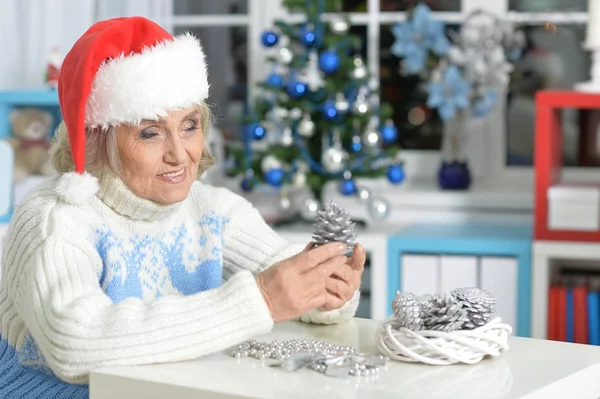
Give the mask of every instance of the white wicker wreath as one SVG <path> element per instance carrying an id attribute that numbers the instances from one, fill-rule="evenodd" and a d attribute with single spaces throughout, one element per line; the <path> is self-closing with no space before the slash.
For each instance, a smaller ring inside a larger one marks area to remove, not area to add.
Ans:
<path id="1" fill-rule="evenodd" d="M 472 330 L 461 330 L 449 332 L 444 332 L 428 330 L 413 331 L 403 327 L 395 329 L 396 319 L 392 316 L 383 323 L 378 332 L 377 343 L 380 352 L 391 359 L 404 362 L 419 362 L 431 365 L 476 364 L 486 357 L 496 357 L 508 350 L 508 336 L 513 332 L 510 325 L 502 323 L 499 317 L 494 319 L 482 326 Z"/>

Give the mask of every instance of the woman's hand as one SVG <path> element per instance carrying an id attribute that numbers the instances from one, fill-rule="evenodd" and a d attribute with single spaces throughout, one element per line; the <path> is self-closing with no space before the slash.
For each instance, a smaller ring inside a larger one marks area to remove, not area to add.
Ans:
<path id="1" fill-rule="evenodd" d="M 331 275 L 346 267 L 347 257 L 343 255 L 346 250 L 346 245 L 339 243 L 330 243 L 314 249 L 307 249 L 292 257 L 284 260 L 263 271 L 255 277 L 260 290 L 269 308 L 274 322 L 280 322 L 296 318 L 315 309 L 328 306 L 330 295 L 327 290 L 327 283 Z"/>
<path id="2" fill-rule="evenodd" d="M 348 258 L 343 267 L 338 268 L 335 272 L 330 275 L 326 283 L 326 288 L 328 293 L 326 303 L 318 310 L 325 311 L 339 309 L 352 299 L 356 290 L 360 287 L 366 259 L 366 253 L 364 247 L 357 243 L 354 248 L 351 258 Z M 312 249 L 312 243 L 304 250 L 306 251 Z"/>

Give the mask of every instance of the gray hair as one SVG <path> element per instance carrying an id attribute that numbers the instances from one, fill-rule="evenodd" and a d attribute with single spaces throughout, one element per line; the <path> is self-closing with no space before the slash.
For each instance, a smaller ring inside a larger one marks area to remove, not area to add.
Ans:
<path id="1" fill-rule="evenodd" d="M 107 129 L 86 129 L 85 170 L 96 177 L 100 177 L 104 172 L 109 171 L 120 176 L 120 163 L 116 139 L 116 130 L 113 126 Z M 62 121 L 56 130 L 50 152 L 50 156 L 52 164 L 58 173 L 66 173 L 74 171 L 75 167 L 73 160 L 66 124 Z M 211 126 L 211 112 L 209 107 L 205 103 L 197 106 L 201 113 L 201 126 L 204 137 L 204 146 L 198 169 L 197 177 L 199 177 L 214 163 L 214 159 L 209 150 L 208 137 Z"/>

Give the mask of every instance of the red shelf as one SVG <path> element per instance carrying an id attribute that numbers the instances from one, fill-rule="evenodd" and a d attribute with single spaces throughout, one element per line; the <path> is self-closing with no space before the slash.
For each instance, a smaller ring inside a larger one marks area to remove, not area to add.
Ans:
<path id="1" fill-rule="evenodd" d="M 562 139 L 561 110 L 566 108 L 587 109 L 600 109 L 600 94 L 584 93 L 575 91 L 545 90 L 536 94 L 535 154 L 535 213 L 534 234 L 535 240 L 561 241 L 600 242 L 600 232 L 591 232 L 548 229 L 548 199 L 547 194 L 549 187 L 560 182 L 562 165 Z"/>

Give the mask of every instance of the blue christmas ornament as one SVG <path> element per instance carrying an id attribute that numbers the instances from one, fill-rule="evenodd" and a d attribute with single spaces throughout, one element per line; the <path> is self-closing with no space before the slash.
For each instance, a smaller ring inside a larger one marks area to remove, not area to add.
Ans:
<path id="1" fill-rule="evenodd" d="M 252 123 L 246 127 L 246 136 L 249 138 L 256 140 L 262 140 L 265 136 L 266 132 L 264 128 L 257 123 Z"/>
<path id="2" fill-rule="evenodd" d="M 261 37 L 261 40 L 262 44 L 266 47 L 272 47 L 276 45 L 279 39 L 277 35 L 272 31 L 264 31 Z"/>
<path id="3" fill-rule="evenodd" d="M 398 133 L 396 127 L 392 124 L 394 123 L 386 123 L 381 129 L 381 136 L 384 143 L 392 143 L 396 141 L 398 137 Z"/>
<path id="4" fill-rule="evenodd" d="M 340 187 L 340 192 L 341 194 L 346 196 L 354 194 L 357 191 L 356 186 L 354 180 L 350 179 L 345 179 L 341 182 Z"/>
<path id="5" fill-rule="evenodd" d="M 272 73 L 267 77 L 266 81 L 267 85 L 274 87 L 280 87 L 283 85 L 283 81 L 282 76 L 276 73 Z"/>
<path id="6" fill-rule="evenodd" d="M 360 152 L 362 149 L 362 143 L 360 137 L 361 136 L 355 136 L 352 138 L 351 149 L 354 152 Z"/>
<path id="7" fill-rule="evenodd" d="M 326 120 L 332 120 L 336 118 L 338 114 L 338 112 L 333 101 L 327 101 L 323 106 L 323 115 Z"/>
<path id="8" fill-rule="evenodd" d="M 304 83 L 294 79 L 289 82 L 289 83 L 287 87 L 287 91 L 289 95 L 293 98 L 299 98 L 303 96 L 307 91 L 307 85 Z"/>
<path id="9" fill-rule="evenodd" d="M 243 191 L 248 192 L 252 190 L 252 179 L 248 177 L 245 177 L 241 182 L 241 187 Z"/>
<path id="10" fill-rule="evenodd" d="M 284 175 L 284 173 L 283 169 L 279 168 L 273 168 L 268 170 L 267 170 L 264 175 L 265 179 L 266 182 L 272 186 L 276 187 L 280 187 L 281 186 Z"/>
<path id="11" fill-rule="evenodd" d="M 339 55 L 332 51 L 326 51 L 321 53 L 319 57 L 319 65 L 320 69 L 329 74 L 336 72 L 340 66 L 340 60 Z"/>
<path id="12" fill-rule="evenodd" d="M 300 34 L 300 38 L 302 42 L 306 47 L 310 47 L 314 45 L 316 41 L 316 37 L 315 33 L 311 30 L 306 28 L 304 28 Z"/>
<path id="13" fill-rule="evenodd" d="M 401 165 L 397 164 L 391 164 L 393 165 L 388 166 L 387 173 L 387 177 L 390 182 L 396 184 L 401 183 L 404 179 L 404 171 Z"/>

